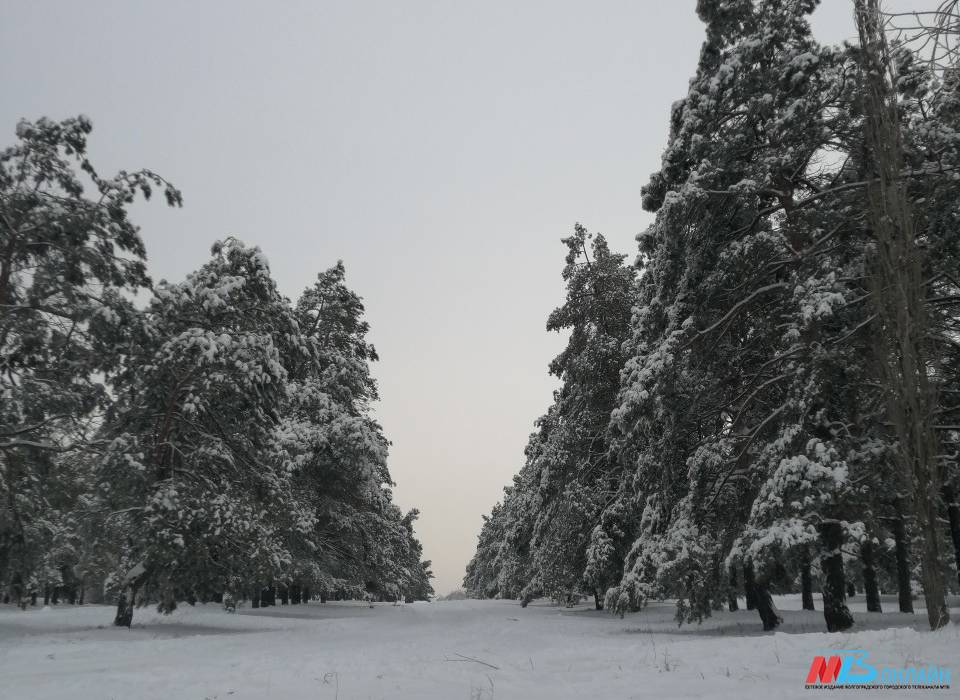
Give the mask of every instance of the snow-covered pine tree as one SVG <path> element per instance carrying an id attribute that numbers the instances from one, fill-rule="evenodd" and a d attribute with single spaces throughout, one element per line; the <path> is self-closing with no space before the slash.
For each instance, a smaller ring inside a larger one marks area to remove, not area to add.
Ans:
<path id="1" fill-rule="evenodd" d="M 179 284 L 160 283 L 140 320 L 128 330 L 123 369 L 112 382 L 118 399 L 110 409 L 104 435 L 111 442 L 96 476 L 93 493 L 102 514 L 102 532 L 120 555 L 114 585 L 124 590 L 116 624 L 128 624 L 136 590 L 144 586 L 167 612 L 188 594 L 236 589 L 242 581 L 269 580 L 291 562 L 285 535 L 294 530 L 308 538 L 314 525 L 312 513 L 302 510 L 291 496 L 291 474 L 270 456 L 269 446 L 285 395 L 287 374 L 283 359 L 308 354 L 292 310 L 278 292 L 263 253 L 230 238 L 213 246 L 213 259 Z"/>
<path id="2" fill-rule="evenodd" d="M 305 290 L 296 304 L 295 315 L 307 352 L 291 357 L 279 423 L 273 432 L 273 451 L 290 477 L 295 500 L 313 522 L 312 537 L 303 538 L 294 530 L 288 545 L 293 555 L 292 584 L 297 587 L 309 586 L 317 590 L 332 591 L 345 588 L 364 589 L 380 597 L 407 595 L 423 600 L 432 592 L 420 559 L 423 550 L 413 534 L 416 510 L 404 515 L 392 502 L 387 456 L 388 443 L 379 424 L 369 414 L 370 403 L 378 397 L 376 385 L 368 364 L 378 358 L 374 347 L 365 339 L 370 326 L 363 318 L 364 307 L 359 296 L 345 285 L 345 266 L 340 263 L 319 275 L 315 284 Z"/>
<path id="3" fill-rule="evenodd" d="M 604 511 L 616 502 L 622 480 L 616 460 L 611 459 L 607 429 L 619 387 L 619 374 L 625 360 L 622 347 L 628 335 L 633 300 L 635 271 L 624 263 L 625 256 L 612 253 L 602 235 L 593 236 L 578 224 L 573 235 L 563 240 L 568 249 L 563 274 L 567 287 L 566 302 L 551 313 L 546 329 L 571 333 L 566 348 L 550 365 L 550 372 L 562 381 L 553 409 L 555 425 L 549 434 L 541 462 L 543 468 L 539 483 L 541 506 L 534 528 L 535 558 L 545 590 L 558 597 L 586 590 L 594 595 L 598 608 L 607 587 L 615 583 L 622 566 L 626 535 Z M 607 546 L 590 546 L 602 540 Z"/>
<path id="4" fill-rule="evenodd" d="M 613 506 L 622 480 L 610 455 L 607 429 L 619 386 L 619 373 L 623 363 L 622 345 L 628 333 L 636 272 L 624 263 L 625 256 L 612 253 L 602 235 L 593 236 L 578 223 L 572 236 L 562 239 L 568 250 L 562 275 L 567 287 L 566 301 L 549 315 L 547 330 L 571 332 L 566 348 L 550 365 L 550 371 L 563 382 L 547 414 L 538 421 L 539 431 L 531 436 L 527 451 L 527 463 L 503 502 L 485 523 L 479 550 L 468 571 L 465 587 L 475 595 L 519 595 L 526 597 L 543 593 L 560 602 L 576 599 L 584 589 L 593 594 L 599 608 L 606 587 L 614 583 L 621 569 L 626 535 L 606 510 Z M 495 527 L 501 540 L 501 548 L 487 551 L 483 545 Z"/>
<path id="5" fill-rule="evenodd" d="M 0 152 L 0 504 L 0 588 L 10 584 L 18 595 L 45 590 L 75 599 L 78 594 L 74 567 L 78 562 L 77 521 L 72 512 L 83 486 L 81 462 L 97 446 L 91 442 L 98 417 L 110 402 L 103 380 L 117 369 L 113 338 L 133 314 L 127 295 L 149 284 L 144 265 L 145 250 L 136 226 L 128 219 L 127 208 L 137 196 L 149 198 L 155 188 L 163 191 L 169 205 L 180 205 L 181 197 L 177 190 L 152 171 L 121 172 L 111 177 L 101 176 L 87 157 L 87 140 L 93 124 L 82 116 L 58 122 L 47 119 L 17 124 L 18 144 Z"/>
<path id="6" fill-rule="evenodd" d="M 621 406 L 616 415 L 622 449 L 638 465 L 634 480 L 645 503 L 643 532 L 632 552 L 623 586 L 612 592 L 618 608 L 639 604 L 647 596 L 677 595 L 681 619 L 698 619 L 727 600 L 726 555 L 743 526 L 768 467 L 763 450 L 781 436 L 794 355 L 801 349 L 785 320 L 802 296 L 829 305 L 836 281 L 797 277 L 796 265 L 823 244 L 826 233 L 795 221 L 797 209 L 820 188 L 814 177 L 820 156 L 846 124 L 836 105 L 845 103 L 851 86 L 837 66 L 842 56 L 813 41 L 807 19 L 817 2 L 703 2 L 697 8 L 707 25 L 707 38 L 687 97 L 674 107 L 670 140 L 661 169 L 646 188 L 645 206 L 659 213 L 655 225 L 639 238 L 647 272 L 634 321 L 634 357 L 627 362 Z M 766 593 L 781 571 L 753 565 L 763 626 L 773 628 L 779 619 Z"/>

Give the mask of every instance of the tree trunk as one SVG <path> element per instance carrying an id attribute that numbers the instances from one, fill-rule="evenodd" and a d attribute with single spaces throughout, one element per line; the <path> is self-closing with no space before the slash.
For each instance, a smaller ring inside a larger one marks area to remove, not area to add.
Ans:
<path id="1" fill-rule="evenodd" d="M 767 582 L 755 582 L 754 586 L 756 606 L 762 622 L 764 631 L 770 631 L 776 629 L 783 621 L 773 601 Z"/>
<path id="2" fill-rule="evenodd" d="M 251 608 L 257 609 L 261 607 L 261 590 L 260 586 L 256 586 L 253 591 L 251 595 Z"/>
<path id="3" fill-rule="evenodd" d="M 910 561 L 905 520 L 900 513 L 898 508 L 898 516 L 892 520 L 891 527 L 895 542 L 895 553 L 897 574 L 899 611 L 905 613 L 913 613 Z"/>
<path id="4" fill-rule="evenodd" d="M 823 548 L 820 561 L 823 575 L 822 591 L 825 621 L 829 632 L 843 631 L 849 629 L 853 624 L 853 617 L 845 601 L 845 586 L 842 554 L 840 549 L 842 542 L 842 529 L 839 521 L 825 519 L 819 527 Z"/>
<path id="5" fill-rule="evenodd" d="M 950 533 L 954 549 L 954 554 L 958 578 L 958 584 L 960 584 L 960 505 L 956 493 L 951 485 L 945 484 L 943 490 L 944 500 L 946 507 L 948 516 Z"/>
<path id="6" fill-rule="evenodd" d="M 50 603 L 50 586 L 45 584 L 44 589 L 44 599 L 43 603 L 46 608 Z"/>
<path id="7" fill-rule="evenodd" d="M 289 605 L 289 596 L 288 587 L 285 585 L 279 588 L 279 594 L 281 605 Z"/>
<path id="8" fill-rule="evenodd" d="M 117 610 L 114 622 L 114 626 L 122 626 L 131 627 L 136 594 L 138 587 L 135 583 L 130 583 L 123 591 L 120 595 L 118 601 Z"/>
<path id="9" fill-rule="evenodd" d="M 927 313 L 921 254 L 916 242 L 915 224 L 903 172 L 904 161 L 893 66 L 878 0 L 856 0 L 855 6 L 862 61 L 864 129 L 870 170 L 866 186 L 867 220 L 872 228 L 876 245 L 867 271 L 876 310 L 881 365 L 889 415 L 899 443 L 898 459 L 901 479 L 911 496 L 921 543 L 921 575 L 930 628 L 935 630 L 950 622 L 943 577 L 938 504 L 942 481 L 938 459 L 939 441 L 933 422 L 933 409 L 937 404 L 935 389 L 928 376 Z"/>
<path id="10" fill-rule="evenodd" d="M 728 593 L 728 610 L 731 612 L 735 612 L 739 609 L 737 595 L 738 584 L 736 567 L 730 568 L 729 585 L 730 589 Z"/>
<path id="11" fill-rule="evenodd" d="M 748 611 L 757 609 L 757 594 L 753 568 L 752 563 L 746 562 L 743 567 L 744 571 L 744 583 L 746 606 Z"/>
<path id="12" fill-rule="evenodd" d="M 810 556 L 808 552 L 804 552 L 801 561 L 801 586 L 802 610 L 815 611 L 812 581 Z"/>
<path id="13" fill-rule="evenodd" d="M 846 581 L 846 592 L 847 598 L 851 598 L 855 597 L 856 593 L 856 589 L 853 581 Z"/>
<path id="14" fill-rule="evenodd" d="M 864 588 L 867 611 L 881 613 L 882 609 L 876 571 L 874 565 L 873 546 L 873 542 L 868 539 L 861 544 L 861 557 L 863 565 Z"/>
<path id="15" fill-rule="evenodd" d="M 595 606 L 595 610 L 600 611 L 604 609 L 603 601 L 596 589 L 593 594 L 594 598 Z"/>

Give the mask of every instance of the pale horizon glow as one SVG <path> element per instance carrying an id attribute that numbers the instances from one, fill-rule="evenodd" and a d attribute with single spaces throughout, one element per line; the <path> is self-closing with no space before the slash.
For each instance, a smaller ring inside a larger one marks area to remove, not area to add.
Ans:
<path id="1" fill-rule="evenodd" d="M 184 209 L 169 210 L 158 201 L 135 207 L 154 279 L 179 280 L 206 261 L 212 242 L 231 235 L 263 249 L 283 292 L 294 300 L 319 272 L 344 259 L 348 284 L 364 298 L 373 341 L 382 359 L 373 366 L 382 393 L 376 412 L 392 445 L 390 463 L 398 505 L 422 511 L 417 529 L 441 595 L 459 586 L 482 520 L 523 463 L 523 450 L 535 419 L 546 410 L 556 383 L 546 370 L 565 338 L 545 331 L 546 316 L 562 301 L 563 238 L 578 221 L 633 258 L 636 234 L 652 221 L 641 209 L 639 190 L 659 164 L 667 133 L 670 104 L 682 96 L 695 67 L 704 31 L 690 0 L 576 2 L 168 2 L 0 0 L 0 148 L 13 143 L 16 120 L 88 114 L 94 121 L 90 158 L 103 173 L 148 166 L 183 190 Z M 813 17 L 819 39 L 834 43 L 853 34 L 852 1 L 825 0 Z M 887 3 L 899 9 L 924 7 L 922 0 Z"/>

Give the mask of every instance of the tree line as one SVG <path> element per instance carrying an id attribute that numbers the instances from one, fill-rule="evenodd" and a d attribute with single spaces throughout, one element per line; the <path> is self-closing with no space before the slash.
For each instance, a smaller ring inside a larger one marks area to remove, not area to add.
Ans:
<path id="1" fill-rule="evenodd" d="M 80 117 L 58 122 L 47 119 L 17 124 L 17 144 L 0 152 L 0 584 L 5 603 L 83 602 L 86 591 L 118 599 L 117 623 L 129 625 L 135 605 L 150 602 L 169 613 L 182 601 L 252 598 L 254 605 L 331 596 L 424 599 L 432 595 L 430 566 L 415 535 L 416 509 L 404 514 L 393 501 L 387 461 L 388 441 L 369 410 L 378 393 L 369 365 L 377 359 L 360 297 L 347 286 L 342 262 L 322 272 L 294 303 L 281 295 L 262 251 L 231 238 L 213 244 L 210 259 L 179 283 L 152 282 L 147 273 L 145 246 L 127 211 L 134 200 L 161 191 L 168 205 L 181 206 L 181 192 L 149 169 L 103 177 L 87 158 L 90 119 Z M 137 293 L 150 296 L 145 306 L 134 304 Z"/>
<path id="2" fill-rule="evenodd" d="M 804 609 L 814 609 L 814 590 L 822 594 L 824 619 L 830 632 L 852 627 L 847 597 L 863 590 L 868 610 L 881 612 L 880 590 L 898 591 L 899 610 L 910 612 L 919 589 L 932 629 L 949 622 L 948 592 L 957 591 L 960 550 L 960 332 L 960 76 L 953 51 L 929 50 L 958 26 L 956 1 L 911 19 L 912 32 L 893 38 L 876 0 L 851 2 L 860 40 L 835 47 L 816 42 L 808 22 L 818 0 L 700 0 L 696 8 L 707 32 L 687 94 L 671 109 L 669 137 L 660 168 L 643 189 L 643 207 L 657 218 L 640 236 L 634 265 L 580 225 L 565 241 L 566 300 L 549 318 L 547 328 L 569 332 L 567 347 L 549 366 L 562 383 L 526 448 L 524 465 L 484 523 L 463 584 L 472 596 L 569 599 L 585 593 L 615 612 L 639 610 L 649 600 L 676 599 L 678 621 L 698 621 L 720 609 L 737 610 L 741 596 L 769 631 L 783 622 L 771 594 L 800 591 Z"/>

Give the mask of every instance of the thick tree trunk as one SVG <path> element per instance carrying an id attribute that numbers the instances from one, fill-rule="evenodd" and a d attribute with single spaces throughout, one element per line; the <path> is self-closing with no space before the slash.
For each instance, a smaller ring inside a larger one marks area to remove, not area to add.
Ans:
<path id="1" fill-rule="evenodd" d="M 133 610 L 136 598 L 137 591 L 146 579 L 147 573 L 145 566 L 142 562 L 136 565 L 127 573 L 123 582 L 124 588 L 119 597 L 116 616 L 114 622 L 115 626 L 125 626 L 129 628 L 132 623 Z"/>
<path id="2" fill-rule="evenodd" d="M 823 573 L 822 591 L 825 619 L 828 631 L 832 632 L 848 630 L 853 624 L 853 617 L 845 601 L 845 586 L 842 555 L 840 548 L 842 543 L 842 529 L 839 521 L 826 520 L 819 527 L 823 550 L 821 557 L 821 569 Z"/>
<path id="3" fill-rule="evenodd" d="M 260 586 L 256 586 L 253 591 L 251 595 L 251 608 L 257 609 L 261 607 L 261 590 L 262 590 Z"/>
<path id="4" fill-rule="evenodd" d="M 44 597 L 43 602 L 44 606 L 48 606 L 50 603 L 50 586 L 45 584 L 44 589 Z"/>
<path id="5" fill-rule="evenodd" d="M 762 622 L 764 631 L 770 631 L 776 629 L 783 621 L 773 601 L 767 582 L 755 582 L 754 586 L 756 601 L 756 606 Z"/>
<path id="6" fill-rule="evenodd" d="M 752 564 L 748 562 L 744 564 L 743 568 L 744 572 L 744 583 L 746 608 L 748 611 L 757 609 L 757 597 L 756 584 Z"/>
<path id="7" fill-rule="evenodd" d="M 945 484 L 943 490 L 944 500 L 947 511 L 951 537 L 954 548 L 954 555 L 958 578 L 958 584 L 960 584 L 960 504 L 956 493 L 951 485 Z"/>
<path id="8" fill-rule="evenodd" d="M 856 589 L 853 581 L 848 580 L 846 584 L 846 594 L 847 598 L 851 598 L 855 597 L 856 593 Z"/>
<path id="9" fill-rule="evenodd" d="M 895 555 L 897 572 L 898 594 L 899 612 L 910 613 L 914 612 L 912 600 L 911 577 L 911 570 L 909 556 L 909 544 L 907 540 L 906 524 L 898 506 L 898 516 L 892 520 L 891 527 L 895 542 Z"/>
<path id="10" fill-rule="evenodd" d="M 801 585 L 802 610 L 815 611 L 813 592 L 810 557 L 809 553 L 804 552 L 801 561 L 801 573 L 800 571 Z"/>
<path id="11" fill-rule="evenodd" d="M 938 505 L 942 481 L 938 459 L 939 441 L 933 422 L 933 409 L 936 405 L 936 388 L 928 376 L 927 309 L 922 257 L 916 241 L 915 222 L 903 172 L 904 160 L 893 65 L 886 39 L 884 21 L 877 0 L 856 0 L 855 7 L 861 50 L 866 145 L 870 166 L 866 189 L 867 217 L 876 242 L 868 271 L 876 311 L 881 365 L 889 415 L 899 443 L 898 458 L 901 479 L 911 496 L 921 545 L 921 575 L 930 629 L 937 629 L 950 622 L 946 599 Z"/>
<path id="12" fill-rule="evenodd" d="M 739 609 L 737 596 L 738 586 L 737 573 L 736 568 L 730 568 L 729 585 L 730 589 L 728 593 L 728 610 L 731 612 L 735 612 Z"/>
<path id="13" fill-rule="evenodd" d="M 281 605 L 289 605 L 289 596 L 288 587 L 285 585 L 279 588 L 279 594 Z"/>
<path id="14" fill-rule="evenodd" d="M 122 626 L 131 627 L 135 600 L 138 586 L 131 584 L 125 588 L 119 597 L 114 623 L 115 626 Z"/>
<path id="15" fill-rule="evenodd" d="M 861 544 L 861 557 L 863 565 L 864 588 L 867 610 L 869 612 L 882 612 L 882 609 L 874 561 L 873 542 L 868 539 Z"/>
<path id="16" fill-rule="evenodd" d="M 594 598 L 595 606 L 595 610 L 600 611 L 604 609 L 604 605 L 603 600 L 599 593 L 595 590 L 593 594 Z"/>

